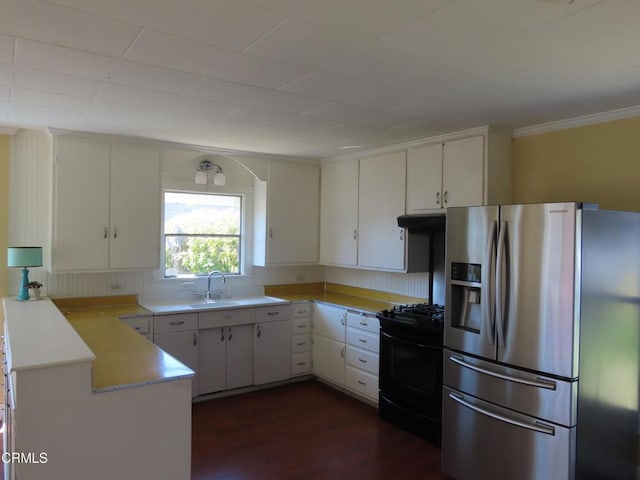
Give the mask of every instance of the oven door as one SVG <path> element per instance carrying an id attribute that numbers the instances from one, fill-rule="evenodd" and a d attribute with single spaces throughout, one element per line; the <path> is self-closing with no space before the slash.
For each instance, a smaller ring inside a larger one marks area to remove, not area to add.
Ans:
<path id="1" fill-rule="evenodd" d="M 414 330 L 410 333 L 389 331 L 383 327 L 380 338 L 380 367 L 379 380 L 381 400 L 384 398 L 402 408 L 422 416 L 440 420 L 442 415 L 442 379 L 443 369 L 442 346 L 429 344 L 439 342 L 426 338 L 420 339 Z"/>

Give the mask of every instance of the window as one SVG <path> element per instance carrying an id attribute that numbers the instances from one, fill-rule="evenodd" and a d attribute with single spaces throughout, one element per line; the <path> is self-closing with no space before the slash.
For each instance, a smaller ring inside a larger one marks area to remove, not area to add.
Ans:
<path id="1" fill-rule="evenodd" d="M 238 195 L 225 195 L 196 193 L 164 192 L 164 225 L 165 277 L 172 277 L 188 275 L 203 275 L 215 270 L 228 274 L 240 274 L 242 197 Z"/>

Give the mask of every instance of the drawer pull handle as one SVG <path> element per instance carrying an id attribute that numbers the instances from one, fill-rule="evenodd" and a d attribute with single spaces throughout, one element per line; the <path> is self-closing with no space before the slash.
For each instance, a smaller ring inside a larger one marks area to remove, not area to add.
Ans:
<path id="1" fill-rule="evenodd" d="M 303 314 L 307 313 L 307 312 L 303 310 L 300 310 L 295 313 L 299 314 Z"/>
<path id="2" fill-rule="evenodd" d="M 275 316 L 279 314 L 279 312 L 277 311 L 271 311 L 273 312 L 268 312 L 267 315 L 270 316 Z"/>
<path id="3" fill-rule="evenodd" d="M 140 331 L 141 329 L 141 327 L 137 326 L 139 327 L 134 327 L 135 332 L 136 331 Z"/>
<path id="4" fill-rule="evenodd" d="M 307 362 L 299 362 L 295 365 L 300 366 L 308 365 L 307 364 Z"/>
<path id="5" fill-rule="evenodd" d="M 359 361 L 363 363 L 367 363 L 367 360 L 360 358 L 359 357 Z"/>
<path id="6" fill-rule="evenodd" d="M 367 340 L 365 339 L 360 338 L 359 341 L 363 343 L 367 343 Z"/>
<path id="7" fill-rule="evenodd" d="M 302 328 L 306 328 L 308 326 L 304 325 L 297 325 L 297 328 L 302 329 Z"/>
<path id="8" fill-rule="evenodd" d="M 185 322 L 182 320 L 178 321 L 173 321 L 169 322 L 170 325 L 175 326 L 183 325 Z"/>
<path id="9" fill-rule="evenodd" d="M 298 346 L 302 346 L 306 345 L 306 342 L 299 342 L 295 344 Z"/>
<path id="10" fill-rule="evenodd" d="M 368 326 L 368 323 L 363 321 L 358 322 L 360 323 L 360 325 L 364 326 Z"/>
<path id="11" fill-rule="evenodd" d="M 358 383 L 361 385 L 365 386 L 367 385 L 366 382 L 364 382 L 360 380 L 358 380 Z"/>

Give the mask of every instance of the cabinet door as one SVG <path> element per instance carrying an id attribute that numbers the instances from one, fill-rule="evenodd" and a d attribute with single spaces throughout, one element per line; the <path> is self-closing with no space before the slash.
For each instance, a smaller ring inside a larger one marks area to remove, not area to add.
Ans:
<path id="1" fill-rule="evenodd" d="M 305 263 L 318 263 L 319 230 L 319 167 L 315 165 L 300 164 L 271 161 L 269 165 L 267 208 L 267 264 Z"/>
<path id="2" fill-rule="evenodd" d="M 409 214 L 422 212 L 434 209 L 442 208 L 442 166 L 443 144 L 439 143 L 408 150 L 407 155 L 407 172 L 406 211 Z"/>
<path id="3" fill-rule="evenodd" d="M 448 142 L 444 144 L 443 161 L 443 207 L 471 206 L 483 204 L 484 136 L 476 136 Z"/>
<path id="4" fill-rule="evenodd" d="M 358 261 L 359 266 L 366 268 L 404 271 L 405 247 L 405 231 L 397 226 L 397 217 L 405 213 L 406 152 L 397 152 L 391 154 L 360 160 L 359 210 Z"/>
<path id="5" fill-rule="evenodd" d="M 319 303 L 315 305 L 313 316 L 313 335 L 321 335 L 341 342 L 345 342 L 346 334 L 346 321 L 347 311 L 345 309 Z"/>
<path id="6" fill-rule="evenodd" d="M 54 233 L 52 258 L 54 271 L 89 270 L 108 269 L 109 221 L 109 168 L 110 146 L 105 144 L 67 139 L 60 139 L 57 145 L 57 154 L 55 168 L 55 199 L 53 219 Z"/>
<path id="7" fill-rule="evenodd" d="M 192 395 L 196 396 L 198 392 L 198 331 L 181 331 L 179 332 L 158 334 L 154 334 L 154 343 L 163 350 L 173 356 L 178 360 L 183 363 L 196 372 L 196 374 L 192 382 Z"/>
<path id="8" fill-rule="evenodd" d="M 290 320 L 279 321 L 256 324 L 254 338 L 254 384 L 258 385 L 288 379 L 291 374 L 291 329 Z"/>
<path id="9" fill-rule="evenodd" d="M 113 145 L 111 152 L 111 239 L 110 264 L 111 268 L 155 268 L 159 267 L 160 249 L 160 206 L 161 202 L 160 189 L 159 156 L 157 149 L 142 146 L 126 145 Z"/>
<path id="10" fill-rule="evenodd" d="M 358 194 L 358 165 L 357 161 L 324 164 L 322 168 L 321 177 L 320 240 L 320 263 L 332 265 L 355 266 L 357 262 Z"/>
<path id="11" fill-rule="evenodd" d="M 346 349 L 345 344 L 322 336 L 314 336 L 312 350 L 312 367 L 313 374 L 338 385 L 344 385 L 345 381 L 345 361 Z"/>
<path id="12" fill-rule="evenodd" d="M 251 385 L 253 381 L 253 325 L 237 325 L 239 326 L 226 327 L 227 348 L 226 357 L 226 389 L 232 389 Z"/>
<path id="13" fill-rule="evenodd" d="M 226 359 L 226 327 L 212 328 L 199 331 L 198 366 L 199 366 L 198 379 L 198 394 L 200 395 L 224 390 L 226 386 L 226 375 L 225 371 Z"/>

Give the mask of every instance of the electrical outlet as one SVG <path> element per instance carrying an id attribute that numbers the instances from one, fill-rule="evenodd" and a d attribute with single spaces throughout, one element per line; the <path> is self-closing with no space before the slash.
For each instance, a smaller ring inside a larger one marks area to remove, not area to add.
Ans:
<path id="1" fill-rule="evenodd" d="M 303 274 L 296 274 L 296 282 L 303 282 L 305 279 L 305 275 Z"/>

